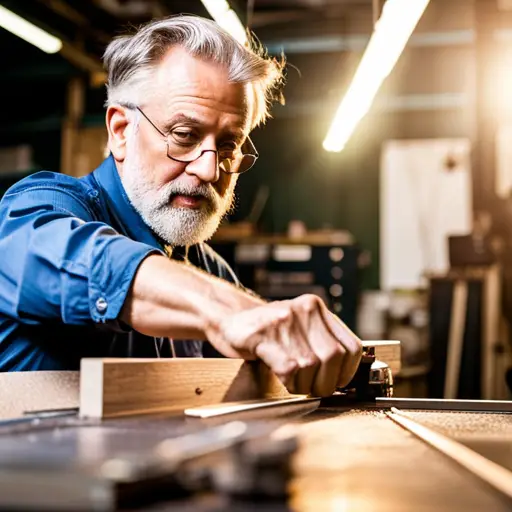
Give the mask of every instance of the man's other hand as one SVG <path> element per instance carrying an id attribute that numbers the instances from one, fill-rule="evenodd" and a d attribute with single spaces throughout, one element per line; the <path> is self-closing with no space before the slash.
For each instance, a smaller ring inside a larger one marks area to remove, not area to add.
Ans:
<path id="1" fill-rule="evenodd" d="M 302 295 L 292 300 L 276 301 L 231 315 L 221 320 L 207 332 L 209 341 L 226 356 L 231 357 L 237 356 L 249 359 L 259 358 L 275 373 L 292 393 L 325 396 L 331 395 L 336 388 L 347 385 L 355 374 L 361 358 L 362 348 L 361 341 L 336 316 L 329 312 L 322 300 L 314 295 Z"/>

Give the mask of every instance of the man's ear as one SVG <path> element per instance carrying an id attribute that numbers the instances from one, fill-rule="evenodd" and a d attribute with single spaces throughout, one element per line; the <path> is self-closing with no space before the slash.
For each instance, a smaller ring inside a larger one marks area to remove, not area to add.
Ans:
<path id="1" fill-rule="evenodd" d="M 127 129 L 130 121 L 126 108 L 119 105 L 111 105 L 107 108 L 106 117 L 106 125 L 108 133 L 108 146 L 115 160 L 119 162 L 123 162 L 126 156 L 126 144 L 128 135 L 128 131 Z"/>

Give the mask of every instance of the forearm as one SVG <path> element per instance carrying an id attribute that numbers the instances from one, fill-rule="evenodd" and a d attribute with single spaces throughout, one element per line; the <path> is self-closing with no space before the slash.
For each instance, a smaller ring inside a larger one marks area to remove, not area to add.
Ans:
<path id="1" fill-rule="evenodd" d="M 160 255 L 151 255 L 142 262 L 135 276 L 121 314 L 121 320 L 143 334 L 154 336 L 164 336 L 185 339 L 207 339 L 207 331 L 228 315 L 263 304 L 261 299 L 244 292 L 227 282 L 188 265 L 172 261 Z"/>

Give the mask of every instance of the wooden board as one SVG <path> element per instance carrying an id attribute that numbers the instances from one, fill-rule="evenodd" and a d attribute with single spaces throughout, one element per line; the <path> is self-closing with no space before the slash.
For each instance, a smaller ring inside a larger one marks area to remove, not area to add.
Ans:
<path id="1" fill-rule="evenodd" d="M 80 404 L 80 416 L 85 417 L 102 418 L 141 414 L 152 414 L 176 411 L 182 411 L 186 409 L 238 401 L 299 396 L 290 394 L 279 380 L 266 366 L 259 362 L 246 362 L 240 359 L 133 359 L 111 358 L 109 359 L 83 359 L 81 363 Z M 400 368 L 400 345 L 398 341 L 372 341 L 363 343 L 366 348 L 373 347 L 377 358 L 389 364 L 395 374 Z"/>
<path id="2" fill-rule="evenodd" d="M 25 413 L 36 410 L 59 409 L 78 407 L 79 403 L 79 372 L 69 371 L 36 371 L 34 372 L 16 372 L 0 373 L 0 419 L 7 419 L 19 417 Z"/>
<path id="3" fill-rule="evenodd" d="M 178 411 L 193 407 L 245 400 L 291 396 L 277 377 L 262 364 L 257 362 L 246 362 L 240 359 L 192 359 L 83 359 L 81 365 L 80 416 L 96 418 Z"/>

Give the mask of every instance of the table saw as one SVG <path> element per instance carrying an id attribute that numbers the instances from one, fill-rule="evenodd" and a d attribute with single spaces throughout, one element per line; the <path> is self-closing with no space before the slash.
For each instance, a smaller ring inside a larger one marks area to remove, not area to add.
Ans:
<path id="1" fill-rule="evenodd" d="M 216 404 L 194 404 L 185 410 L 163 410 L 152 397 L 154 410 L 125 415 L 105 404 L 109 400 L 107 370 L 104 364 L 102 417 L 86 416 L 73 403 L 75 391 L 59 393 L 58 407 L 35 410 L 34 403 L 0 423 L 0 508 L 10 510 L 163 510 L 226 511 L 230 510 L 363 511 L 503 511 L 512 509 L 512 408 L 510 402 L 397 399 L 391 396 L 392 380 L 370 353 L 358 374 L 359 381 L 327 398 L 277 396 Z M 74 375 L 69 374 L 50 389 L 35 385 L 34 395 L 50 396 L 56 389 L 73 390 Z M 209 391 L 204 381 L 196 398 L 202 401 Z M 85 373 L 79 376 L 83 395 Z M 149 382 L 139 381 L 139 391 Z"/>

